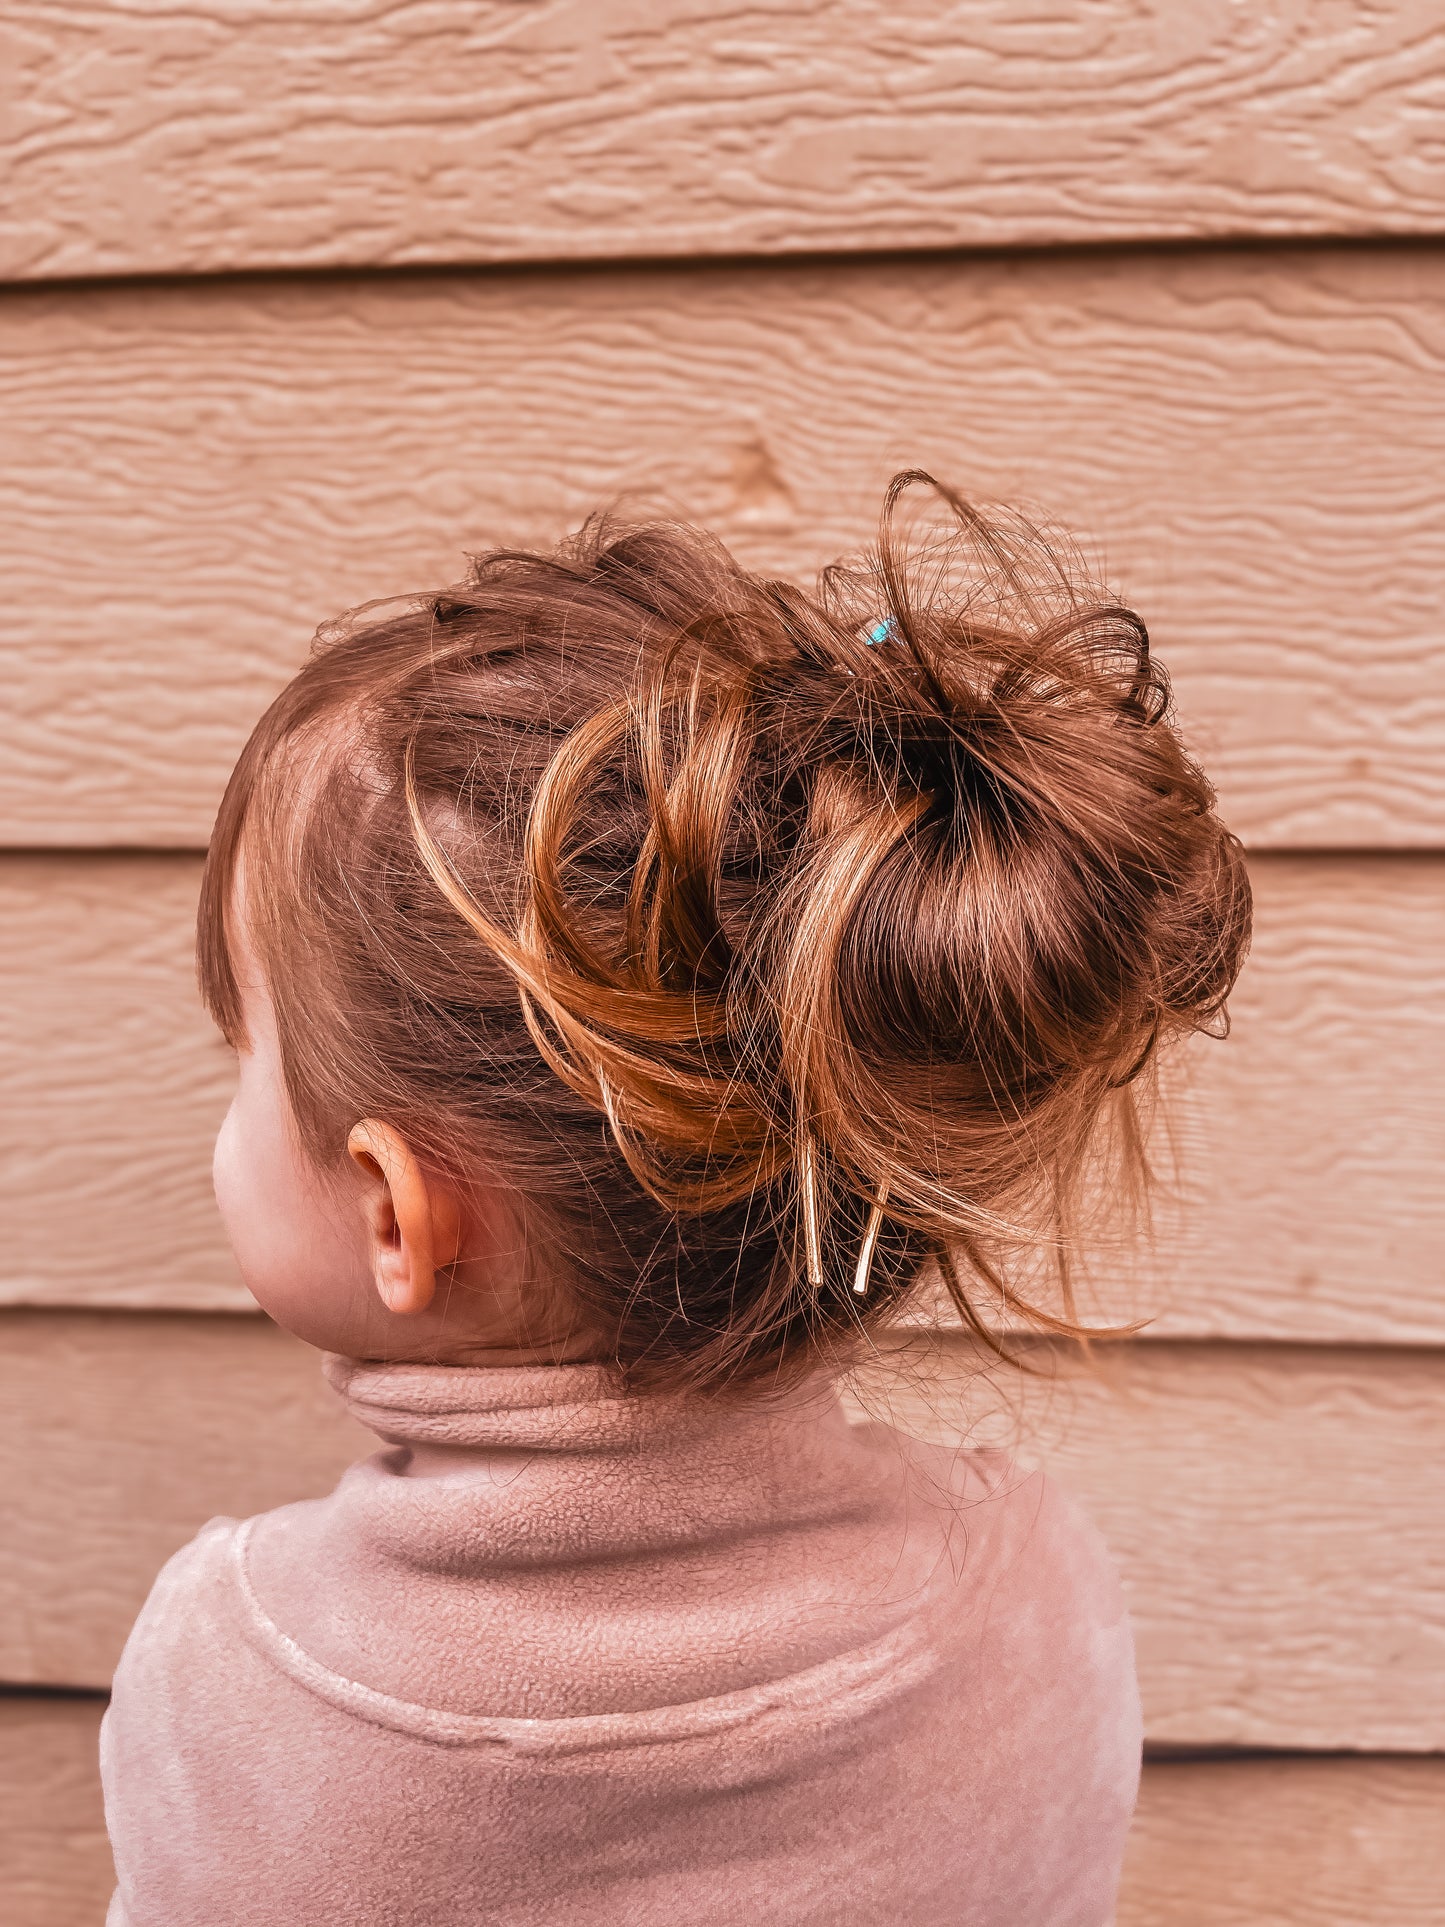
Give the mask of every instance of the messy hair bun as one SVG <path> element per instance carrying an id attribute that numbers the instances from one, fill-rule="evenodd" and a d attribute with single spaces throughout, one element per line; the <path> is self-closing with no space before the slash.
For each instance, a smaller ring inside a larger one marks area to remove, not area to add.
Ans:
<path id="1" fill-rule="evenodd" d="M 1248 938 L 1249 896 L 1240 850 L 1170 723 L 1168 686 L 1139 618 L 1086 583 L 1075 558 L 1018 516 L 984 517 L 929 477 L 911 471 L 891 484 L 875 551 L 825 573 L 815 594 L 748 574 L 718 545 L 686 527 L 591 525 L 558 555 L 491 554 L 455 592 L 331 636 L 251 750 L 232 842 L 279 744 L 344 706 L 358 748 L 331 760 L 285 839 L 291 888 L 270 887 L 263 937 L 294 1102 L 323 1156 L 360 1114 L 391 1116 L 450 1165 L 487 1157 L 549 1222 L 581 1298 L 614 1332 L 618 1361 L 640 1376 L 730 1378 L 815 1352 L 887 1314 L 936 1266 L 968 1322 L 987 1331 L 1021 1249 L 1064 1250 L 1072 1199 L 1101 1122 L 1128 1120 L 1132 1085 L 1168 1038 L 1219 1022 Z M 325 957 L 338 1011 L 364 1004 L 376 1042 L 366 1063 L 354 1022 L 310 1048 L 283 1008 L 308 890 Z M 1010 1310 L 1070 1329 L 1068 1292 Z M 225 1020 L 227 993 L 212 945 L 212 1003 Z M 916 487 L 930 512 L 906 515 Z"/>

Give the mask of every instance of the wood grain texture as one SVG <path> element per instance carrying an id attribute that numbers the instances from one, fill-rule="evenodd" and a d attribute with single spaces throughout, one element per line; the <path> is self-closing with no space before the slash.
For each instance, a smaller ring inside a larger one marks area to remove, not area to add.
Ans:
<path id="1" fill-rule="evenodd" d="M 1137 1259 L 1101 1238 L 1093 1254 L 1086 1307 L 1095 1322 L 1156 1314 L 1163 1334 L 1445 1344 L 1445 1186 L 1445 862 L 1426 857 L 1323 858 L 1255 857 L 1258 937 L 1238 993 L 1231 1040 L 1191 1042 L 1168 1081 L 1156 1142 L 1161 1175 L 1154 1246 Z M 0 1200 L 9 1235 L 0 1262 L 0 1303 L 247 1310 L 209 1193 L 209 1149 L 232 1086 L 232 1062 L 199 1009 L 189 961 L 198 860 L 188 856 L 32 856 L 0 858 Z"/>
<path id="2" fill-rule="evenodd" d="M 111 1858 L 104 1825 L 97 1759 L 98 1731 L 104 1704 L 95 1700 L 6 1696 L 0 1696 L 0 1916 L 8 1927 L 101 1927 L 113 1883 Z"/>
<path id="3" fill-rule="evenodd" d="M 11 857 L 0 859 L 0 1195 L 9 1231 L 0 1268 L 0 1303 L 73 1302 L 253 1310 L 231 1263 L 210 1188 L 211 1148 L 235 1081 L 232 1057 L 199 1005 L 192 959 L 198 859 L 140 856 L 112 859 Z"/>
<path id="4" fill-rule="evenodd" d="M 888 472 L 921 460 L 980 496 L 1033 501 L 1098 541 L 1110 574 L 1145 613 L 1233 822 L 1256 846 L 1439 845 L 1445 837 L 1445 667 L 1438 590 L 1445 573 L 1445 254 L 1329 253 L 1133 257 L 213 286 L 11 295 L 0 307 L 0 555 L 9 591 L 0 836 L 14 843 L 203 844 L 226 771 L 260 708 L 303 654 L 314 624 L 353 603 L 454 578 L 464 549 L 552 536 L 619 491 L 712 521 L 750 563 L 802 573 L 869 536 Z"/>
<path id="5" fill-rule="evenodd" d="M 1363 1927 L 1436 1927 L 1445 1873 L 1445 1759 L 1280 1757 L 1146 1765 L 1115 1927 Z M 102 1701 L 0 1697 L 0 1904 L 8 1927 L 99 1927 L 112 1885 L 111 1863 L 102 1823 L 96 1754 Z"/>
<path id="6" fill-rule="evenodd" d="M 1445 96 L 1445 32 L 1427 0 L 1323 8 L 1304 0 L 1241 8 L 1190 0 L 1069 0 L 1023 14 L 1004 0 L 968 0 L 942 9 L 923 0 L 748 0 L 564 0 L 523 8 L 496 0 L 277 9 L 253 0 L 207 0 L 181 11 L 142 5 L 11 0 L 2 54 L 15 79 L 0 271 L 20 277 L 304 266 L 493 261 L 1246 234 L 1437 232 L 1441 224 L 1438 119 Z"/>
<path id="7" fill-rule="evenodd" d="M 1229 1040 L 1193 1039 L 1166 1070 L 1155 1130 L 1154 1241 L 1138 1261 L 1121 1256 L 1112 1282 L 1107 1251 L 1093 1260 L 1094 1315 L 1123 1320 L 1157 1311 L 1160 1334 L 1445 1343 L 1445 901 L 1445 864 L 1429 858 L 1253 858 L 1257 935 L 1235 997 Z"/>
<path id="8" fill-rule="evenodd" d="M 1445 1759 L 1373 1760 L 1274 1758 L 1150 1765 L 1144 1773 L 1139 1810 L 1129 1848 L 1116 1927 L 1336 1927 L 1438 1927 L 1445 1888 Z"/>
<path id="9" fill-rule="evenodd" d="M 317 1355 L 262 1320 L 7 1312 L 0 1316 L 4 1496 L 0 1498 L 0 1539 L 7 1551 L 0 1573 L 0 1682 L 106 1687 L 126 1633 L 160 1565 L 212 1515 L 240 1516 L 329 1490 L 342 1469 L 375 1443 L 350 1420 L 319 1374 Z"/>
<path id="10" fill-rule="evenodd" d="M 1445 1752 L 1445 1547 L 1437 1526 L 1445 1501 L 1445 1357 L 1437 1353 L 1141 1342 L 1105 1355 L 1094 1375 L 1061 1372 L 1023 1380 L 982 1370 L 956 1341 L 927 1333 L 862 1401 L 906 1430 L 951 1442 L 962 1437 L 1011 1446 L 1021 1465 L 1045 1464 L 1085 1503 L 1120 1563 L 1134 1619 L 1147 1734 L 1155 1743 Z"/>
<path id="11" fill-rule="evenodd" d="M 1423 1752 L 1445 1747 L 1445 1557 L 1437 1527 L 1445 1495 L 1445 1359 L 1433 1354 L 1147 1344 L 1110 1364 L 1111 1378 L 1002 1388 L 973 1369 L 948 1339 L 894 1383 L 866 1394 L 908 1427 L 947 1437 L 997 1435 L 1001 1424 L 1025 1441 L 1025 1457 L 1055 1465 L 1097 1518 L 1122 1564 L 1136 1620 L 1149 1735 L 1167 1742 Z M 105 1684 L 133 1616 L 163 1559 L 213 1513 L 245 1513 L 326 1488 L 360 1441 L 322 1386 L 313 1357 L 260 1320 L 8 1311 L 0 1337 L 0 1527 L 9 1556 L 0 1572 L 0 1677 L 16 1683 Z"/>

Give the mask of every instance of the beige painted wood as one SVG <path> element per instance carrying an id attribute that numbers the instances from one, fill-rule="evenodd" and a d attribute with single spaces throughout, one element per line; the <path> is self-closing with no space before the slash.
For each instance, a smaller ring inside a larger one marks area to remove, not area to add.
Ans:
<path id="1" fill-rule="evenodd" d="M 1171 1742 L 1425 1751 L 1445 1746 L 1445 1560 L 1437 1524 L 1445 1501 L 1445 1358 L 1431 1354 L 1151 1345 L 1117 1368 L 1119 1388 L 1074 1381 L 1002 1395 L 942 1341 L 943 1367 L 915 1358 L 905 1380 L 867 1394 L 909 1426 L 953 1437 L 1022 1430 L 1028 1454 L 1057 1464 L 1102 1524 L 1122 1563 L 1136 1614 L 1148 1726 L 1152 1738 Z M 257 1320 L 8 1312 L 0 1336 L 0 1679 L 97 1685 L 106 1681 L 129 1623 L 162 1560 L 213 1513 L 244 1513 L 325 1488 L 357 1446 L 302 1348 Z"/>
<path id="2" fill-rule="evenodd" d="M 107 859 L 61 856 L 0 858 L 0 1208 L 8 1229 L 0 1262 L 0 1303 L 65 1302 L 248 1310 L 253 1304 L 233 1270 L 210 1188 L 211 1147 L 234 1083 L 234 1061 L 200 1006 L 191 962 L 199 859 L 141 855 Z"/>
<path id="3" fill-rule="evenodd" d="M 1120 1225 L 1095 1245 L 1084 1307 L 1095 1323 L 1155 1314 L 1164 1333 L 1372 1342 L 1444 1342 L 1445 1164 L 1445 864 L 1436 858 L 1254 858 L 1259 934 L 1237 998 L 1232 1039 L 1191 1043 L 1168 1082 L 1156 1140 L 1161 1176 L 1154 1247 L 1131 1259 Z M 225 1310 L 251 1304 L 232 1271 L 209 1188 L 210 1146 L 232 1086 L 231 1060 L 198 1007 L 189 960 L 198 860 L 187 855 L 67 856 L 0 857 L 0 1207 L 8 1230 L 0 1261 L 0 1302 Z"/>
<path id="4" fill-rule="evenodd" d="M 1445 1893 L 1445 1759 L 1304 1759 L 1287 1757 L 1147 1766 L 1122 1888 L 1116 1927 L 1345 1927 L 1438 1927 Z"/>
<path id="5" fill-rule="evenodd" d="M 1281 1758 L 1146 1765 L 1124 1877 L 1116 1927 L 1365 1927 L 1436 1927 L 1445 1879 L 1445 1759 Z M 99 1927 L 113 1881 L 101 1819 L 96 1754 L 101 1707 L 98 1701 L 0 1699 L 0 1908 L 9 1927 Z"/>
<path id="6" fill-rule="evenodd" d="M 0 1916 L 8 1927 L 101 1927 L 113 1882 L 110 1853 L 104 1827 L 96 1752 L 102 1703 L 92 1700 L 0 1696 Z"/>
<path id="7" fill-rule="evenodd" d="M 372 1441 L 349 1420 L 320 1375 L 317 1355 L 260 1319 L 8 1312 L 0 1316 L 0 1464 L 0 1545 L 0 1681 L 105 1687 L 127 1630 L 161 1564 L 211 1516 L 248 1514 L 328 1490 L 346 1464 L 365 1453 Z"/>
<path id="8" fill-rule="evenodd" d="M 941 8 L 924 0 L 831 0 L 808 6 L 761 0 L 742 10 L 709 0 L 560 0 L 531 8 L 447 0 L 422 8 L 277 9 L 258 0 L 209 0 L 185 10 L 21 0 L 9 7 L 0 56 L 15 78 L 0 272 L 30 276 L 334 265 L 1071 241 L 1164 235 L 1438 232 L 1442 215 L 1434 123 L 1441 110 L 1445 51 L 1438 11 L 1422 0 L 1336 9 L 1286 0 L 1262 7 L 1071 0 L 1036 14 L 993 0 Z"/>
<path id="9" fill-rule="evenodd" d="M 1045 1464 L 1083 1501 L 1119 1560 L 1133 1612 L 1148 1737 L 1162 1744 L 1445 1752 L 1445 1413 L 1445 1354 L 1146 1342 L 1107 1357 L 1093 1376 L 1047 1372 L 1031 1382 L 985 1372 L 953 1342 L 928 1333 L 887 1374 L 884 1390 L 867 1387 L 864 1404 L 918 1435 L 1009 1445 L 1022 1465 Z"/>
<path id="10" fill-rule="evenodd" d="M 121 289 L 12 295 L 0 307 L 0 562 L 8 589 L 0 837 L 13 843 L 202 844 L 227 767 L 261 705 L 303 653 L 314 624 L 353 602 L 450 579 L 465 549 L 511 539 L 547 539 L 619 490 L 714 521 L 753 563 L 804 571 L 870 532 L 883 480 L 900 463 L 930 463 L 978 495 L 1030 499 L 1098 540 L 1112 575 L 1145 612 L 1233 820 L 1255 845 L 1439 845 L 1445 833 L 1445 667 L 1438 586 L 1445 577 L 1445 255 L 1310 251 L 1106 256 Z"/>
<path id="11" fill-rule="evenodd" d="M 1166 1069 L 1153 1137 L 1158 1180 L 1152 1244 L 1135 1260 L 1102 1247 L 1092 1260 L 1085 1305 L 1095 1320 L 1155 1314 L 1159 1333 L 1440 1344 L 1445 1339 L 1445 864 L 1435 858 L 1253 858 L 1257 937 L 1235 997 L 1229 1040 L 1194 1039 Z"/>

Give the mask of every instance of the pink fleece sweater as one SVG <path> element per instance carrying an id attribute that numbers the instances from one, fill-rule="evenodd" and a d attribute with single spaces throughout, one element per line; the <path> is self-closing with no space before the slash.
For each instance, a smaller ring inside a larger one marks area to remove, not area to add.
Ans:
<path id="1" fill-rule="evenodd" d="M 1096 1927 L 1108 1921 L 1137 1779 L 1140 1727 L 1129 1631 L 1113 1573 L 1094 1533 L 1048 1483 L 992 1458 L 921 1446 L 882 1426 L 852 1426 L 822 1380 L 781 1402 L 629 1401 L 598 1368 L 387 1367 L 329 1359 L 331 1382 L 386 1448 L 348 1472 L 332 1495 L 242 1522 L 215 1520 L 164 1569 L 123 1653 L 101 1751 L 118 1880 L 111 1927 L 791 1927 Z"/>

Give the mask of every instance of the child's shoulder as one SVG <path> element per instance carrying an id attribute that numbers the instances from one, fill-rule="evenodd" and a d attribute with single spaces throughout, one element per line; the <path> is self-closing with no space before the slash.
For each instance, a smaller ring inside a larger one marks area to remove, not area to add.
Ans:
<path id="1" fill-rule="evenodd" d="M 929 1442 L 877 1423 L 869 1428 L 878 1449 L 897 1453 L 905 1465 L 910 1505 L 934 1520 L 953 1580 L 962 1595 L 985 1604 L 992 1620 L 1007 1627 L 1011 1645 L 1035 1644 L 1060 1664 L 1086 1647 L 1115 1671 L 1132 1675 L 1133 1653 L 1125 1599 L 1118 1569 L 1099 1529 L 1057 1477 L 1005 1451 Z"/>
<path id="2" fill-rule="evenodd" d="M 158 1575 L 128 1637 L 115 1673 L 112 1707 L 145 1705 L 164 1683 L 167 1697 L 188 1678 L 205 1679 L 209 1666 L 239 1635 L 245 1610 L 238 1587 L 236 1553 L 245 1522 L 218 1516 L 203 1526 L 196 1536 L 172 1555 Z"/>
<path id="3" fill-rule="evenodd" d="M 137 1636 L 175 1625 L 179 1619 L 193 1621 L 210 1605 L 214 1607 L 231 1595 L 235 1549 L 246 1522 L 220 1515 L 205 1523 L 192 1539 L 178 1549 L 162 1567 L 133 1628 L 129 1645 L 137 1642 Z"/>

